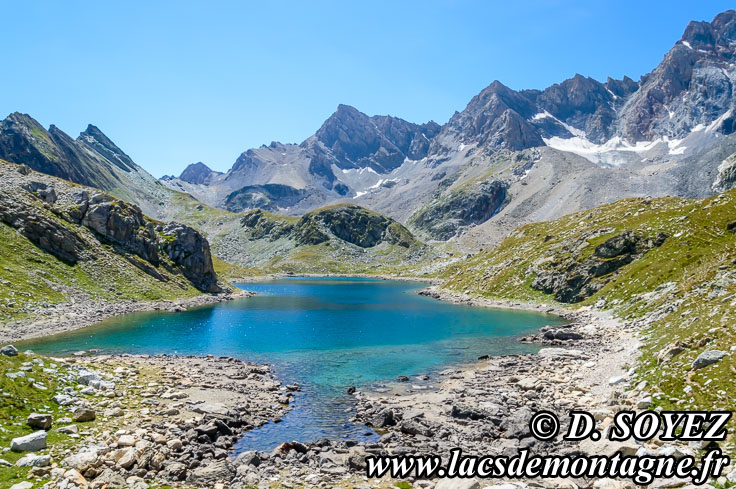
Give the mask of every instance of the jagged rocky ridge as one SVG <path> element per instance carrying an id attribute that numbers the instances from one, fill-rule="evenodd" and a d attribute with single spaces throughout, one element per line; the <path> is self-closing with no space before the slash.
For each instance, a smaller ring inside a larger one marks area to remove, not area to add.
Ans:
<path id="1" fill-rule="evenodd" d="M 223 206 L 227 196 L 246 186 L 273 184 L 285 185 L 303 191 L 297 202 L 292 196 L 267 198 L 268 209 L 294 216 L 331 202 L 349 200 L 410 224 L 417 221 L 416 213 L 429 208 L 441 209 L 444 200 L 455 198 L 441 185 L 450 178 L 459 186 L 469 179 L 478 182 L 477 168 L 485 168 L 485 179 L 508 184 L 506 210 L 486 214 L 491 224 L 480 228 L 462 244 L 471 248 L 492 243 L 522 222 L 560 217 L 563 213 L 588 208 L 623 197 L 670 195 L 702 197 L 712 194 L 721 162 L 734 151 L 733 127 L 734 58 L 736 12 L 730 10 L 717 15 L 712 22 L 692 22 L 655 70 L 636 81 L 628 77 L 600 82 L 581 74 L 542 90 L 514 90 L 495 80 L 442 127 L 432 123 L 418 126 L 390 117 L 369 117 L 348 106 L 341 106 L 314 135 L 299 145 L 273 144 L 244 152 L 230 171 L 213 184 L 202 186 L 171 178 L 166 184 L 191 193 L 212 205 Z M 434 232 L 423 224 L 415 228 L 433 238 L 445 239 L 466 233 L 479 224 L 473 221 L 455 226 L 454 207 L 447 216 L 436 219 L 448 231 Z M 494 167 L 496 154 L 513 153 L 544 147 L 534 165 L 506 169 Z M 238 209 L 262 205 L 262 201 L 248 197 Z M 550 202 L 562 198 L 558 206 Z"/>

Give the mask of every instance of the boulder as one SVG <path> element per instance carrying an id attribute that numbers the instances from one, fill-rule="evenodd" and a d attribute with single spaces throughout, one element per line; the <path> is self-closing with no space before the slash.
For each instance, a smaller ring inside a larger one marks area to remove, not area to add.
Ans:
<path id="1" fill-rule="evenodd" d="M 91 484 L 89 489 L 121 489 L 126 488 L 127 484 L 125 479 L 108 467 L 101 474 L 97 476 Z"/>
<path id="2" fill-rule="evenodd" d="M 64 426 L 56 429 L 57 432 L 63 434 L 76 434 L 80 431 L 77 425 L 67 425 L 69 426 Z"/>
<path id="3" fill-rule="evenodd" d="M 678 343 L 669 345 L 659 352 L 657 356 L 658 364 L 666 363 L 672 359 L 676 356 L 684 351 L 684 347 Z"/>
<path id="4" fill-rule="evenodd" d="M 28 417 L 26 421 L 27 426 L 35 429 L 42 430 L 47 430 L 51 428 L 52 424 L 52 416 L 49 414 L 32 413 Z"/>
<path id="5" fill-rule="evenodd" d="M 127 470 L 131 468 L 136 462 L 138 458 L 138 454 L 135 448 L 131 447 L 122 453 L 122 455 L 117 461 L 117 465 Z"/>
<path id="6" fill-rule="evenodd" d="M 390 409 L 385 409 L 374 416 L 371 422 L 372 426 L 377 428 L 381 428 L 389 426 L 394 426 L 396 423 L 394 412 Z"/>
<path id="7" fill-rule="evenodd" d="M 177 481 L 183 480 L 186 474 L 187 467 L 183 463 L 177 462 L 170 462 L 165 465 L 161 474 L 162 478 Z"/>
<path id="8" fill-rule="evenodd" d="M 218 427 L 213 423 L 209 423 L 197 426 L 195 429 L 198 435 L 204 435 L 213 441 L 217 439 L 219 432 Z"/>
<path id="9" fill-rule="evenodd" d="M 74 422 L 88 422 L 93 421 L 97 418 L 94 410 L 88 407 L 78 407 L 73 411 L 72 418 Z"/>
<path id="10" fill-rule="evenodd" d="M 290 442 L 285 442 L 279 445 L 274 451 L 275 453 L 286 454 L 293 450 L 298 453 L 303 454 L 308 452 L 308 447 L 302 443 L 295 441 Z"/>
<path id="11" fill-rule="evenodd" d="M 16 466 L 21 467 L 45 467 L 50 466 L 51 462 L 51 457 L 48 455 L 37 455 L 29 454 L 24 456 L 16 462 Z"/>
<path id="12" fill-rule="evenodd" d="M 0 355 L 8 356 L 10 357 L 19 355 L 18 354 L 18 350 L 12 345 L 7 345 L 0 348 Z"/>
<path id="13" fill-rule="evenodd" d="M 568 349 L 558 348 L 543 348 L 539 350 L 538 355 L 543 358 L 551 359 L 560 358 L 583 358 L 583 352 L 579 350 Z"/>
<path id="14" fill-rule="evenodd" d="M 219 460 L 193 470 L 190 474 L 187 480 L 190 484 L 209 487 L 218 482 L 229 483 L 235 474 L 235 471 L 229 461 L 225 460 Z"/>
<path id="15" fill-rule="evenodd" d="M 432 430 L 420 423 L 414 420 L 404 420 L 400 425 L 400 432 L 411 435 L 420 435 L 428 437 L 432 437 Z"/>
<path id="16" fill-rule="evenodd" d="M 239 464 L 250 465 L 256 467 L 261 464 L 261 460 L 256 451 L 247 451 L 240 454 L 236 459 L 236 463 Z"/>
<path id="17" fill-rule="evenodd" d="M 121 447 L 131 447 L 135 445 L 136 444 L 136 440 L 134 436 L 132 435 L 122 435 L 118 438 L 117 443 L 117 445 Z"/>
<path id="18" fill-rule="evenodd" d="M 88 483 L 86 479 L 82 475 L 80 472 L 74 469 L 70 469 L 64 473 L 63 478 L 65 479 L 75 486 L 83 489 L 88 487 Z"/>
<path id="19" fill-rule="evenodd" d="M 486 413 L 479 409 L 476 409 L 465 406 L 460 406 L 454 405 L 451 410 L 450 415 L 454 418 L 461 419 L 465 419 L 478 420 L 483 419 L 487 417 Z"/>
<path id="20" fill-rule="evenodd" d="M 89 385 L 92 381 L 101 381 L 101 375 L 96 372 L 88 370 L 83 370 L 78 373 L 77 379 L 77 383 L 83 385 Z"/>
<path id="21" fill-rule="evenodd" d="M 77 470 L 83 472 L 88 468 L 96 463 L 98 459 L 98 454 L 97 450 L 86 449 L 74 454 L 68 456 L 63 460 L 63 464 L 69 467 Z"/>
<path id="22" fill-rule="evenodd" d="M 583 336 L 577 332 L 571 331 L 564 329 L 550 329 L 543 334 L 544 338 L 550 340 L 579 340 L 583 338 Z"/>
<path id="23" fill-rule="evenodd" d="M 47 435 L 46 431 L 41 430 L 22 437 L 14 438 L 11 441 L 11 450 L 15 452 L 31 451 L 36 451 L 44 449 L 47 447 Z"/>
<path id="24" fill-rule="evenodd" d="M 519 439 L 531 436 L 529 426 L 530 421 L 533 415 L 532 411 L 528 406 L 523 406 L 508 417 L 504 419 L 500 425 L 500 427 L 505 433 L 505 438 L 519 438 Z"/>
<path id="25" fill-rule="evenodd" d="M 52 399 L 52 401 L 61 406 L 66 406 L 71 404 L 75 401 L 74 400 L 73 398 L 67 395 L 61 394 L 56 394 Z"/>
<path id="26" fill-rule="evenodd" d="M 15 484 L 9 488 L 12 489 L 32 489 L 33 487 L 33 483 L 26 481 L 25 481 Z"/>
<path id="27" fill-rule="evenodd" d="M 480 485 L 479 481 L 475 479 L 461 478 L 445 478 L 438 480 L 434 489 L 479 489 Z"/>
<path id="28" fill-rule="evenodd" d="M 710 350 L 704 352 L 700 354 L 692 364 L 692 369 L 697 370 L 719 362 L 728 354 L 727 352 L 718 350 Z"/>

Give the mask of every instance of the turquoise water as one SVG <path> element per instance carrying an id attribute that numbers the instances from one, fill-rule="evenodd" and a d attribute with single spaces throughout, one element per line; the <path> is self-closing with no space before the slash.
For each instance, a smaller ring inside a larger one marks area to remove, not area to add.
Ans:
<path id="1" fill-rule="evenodd" d="M 286 440 L 313 441 L 322 437 L 362 439 L 377 436 L 365 428 L 349 422 L 352 397 L 345 394 L 347 386 L 374 386 L 401 375 L 431 374 L 449 365 L 473 360 L 483 354 L 507 354 L 529 352 L 535 348 L 516 342 L 515 337 L 549 324 L 561 322 L 557 317 L 527 312 L 497 310 L 450 304 L 415 294 L 424 284 L 412 282 L 351 278 L 295 278 L 245 284 L 241 287 L 256 292 L 257 296 L 178 313 L 137 313 L 104 321 L 97 326 L 27 343 L 23 346 L 41 353 L 63 354 L 81 350 L 98 349 L 107 352 L 228 355 L 246 360 L 273 364 L 279 379 L 287 383 L 298 382 L 302 387 L 293 408 L 280 423 L 271 423 L 246 435 L 236 448 L 269 450 Z M 423 383 L 412 378 L 412 384 Z"/>

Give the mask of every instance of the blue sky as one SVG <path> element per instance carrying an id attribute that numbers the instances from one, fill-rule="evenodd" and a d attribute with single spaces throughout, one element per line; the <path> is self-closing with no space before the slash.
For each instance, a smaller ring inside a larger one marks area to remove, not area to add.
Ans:
<path id="1" fill-rule="evenodd" d="M 243 150 L 276 141 L 299 142 L 313 134 L 339 103 L 349 104 L 368 114 L 389 114 L 420 123 L 431 119 L 444 124 L 454 111 L 463 109 L 472 96 L 496 79 L 513 88 L 542 88 L 579 73 L 601 80 L 627 75 L 635 79 L 654 68 L 682 33 L 689 20 L 710 20 L 719 12 L 733 6 L 731 1 L 506 1 L 432 0 L 410 1 L 184 1 L 5 1 L 0 1 L 3 70 L 0 76 L 0 116 L 15 111 L 29 113 L 44 125 L 54 124 L 74 137 L 90 123 L 97 125 L 138 163 L 155 175 L 178 173 L 188 164 L 200 160 L 219 170 L 227 170 Z"/>

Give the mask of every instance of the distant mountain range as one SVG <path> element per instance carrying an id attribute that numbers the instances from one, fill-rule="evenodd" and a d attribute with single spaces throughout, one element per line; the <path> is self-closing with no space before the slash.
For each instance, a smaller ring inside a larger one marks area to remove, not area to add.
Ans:
<path id="1" fill-rule="evenodd" d="M 243 152 L 226 173 L 215 172 L 201 162 L 189 166 L 179 177 L 167 176 L 158 181 L 138 166 L 93 125 L 74 140 L 54 126 L 47 131 L 27 115 L 13 114 L 0 124 L 0 158 L 26 164 L 35 169 L 79 183 L 94 186 L 136 203 L 155 218 L 172 213 L 169 207 L 181 191 L 205 204 L 234 212 L 257 208 L 294 217 L 326 205 L 349 201 L 395 218 L 426 239 L 456 240 L 459 246 L 470 251 L 492 245 L 521 223 L 550 219 L 628 196 L 662 196 L 703 197 L 731 187 L 736 179 L 733 155 L 736 151 L 736 96 L 736 12 L 730 10 L 717 15 L 712 22 L 692 22 L 655 70 L 636 81 L 630 78 L 602 82 L 579 75 L 542 90 L 513 90 L 495 80 L 442 126 L 433 122 L 418 125 L 392 116 L 369 116 L 348 105 L 340 105 L 315 134 L 299 144 L 273 143 Z"/>

